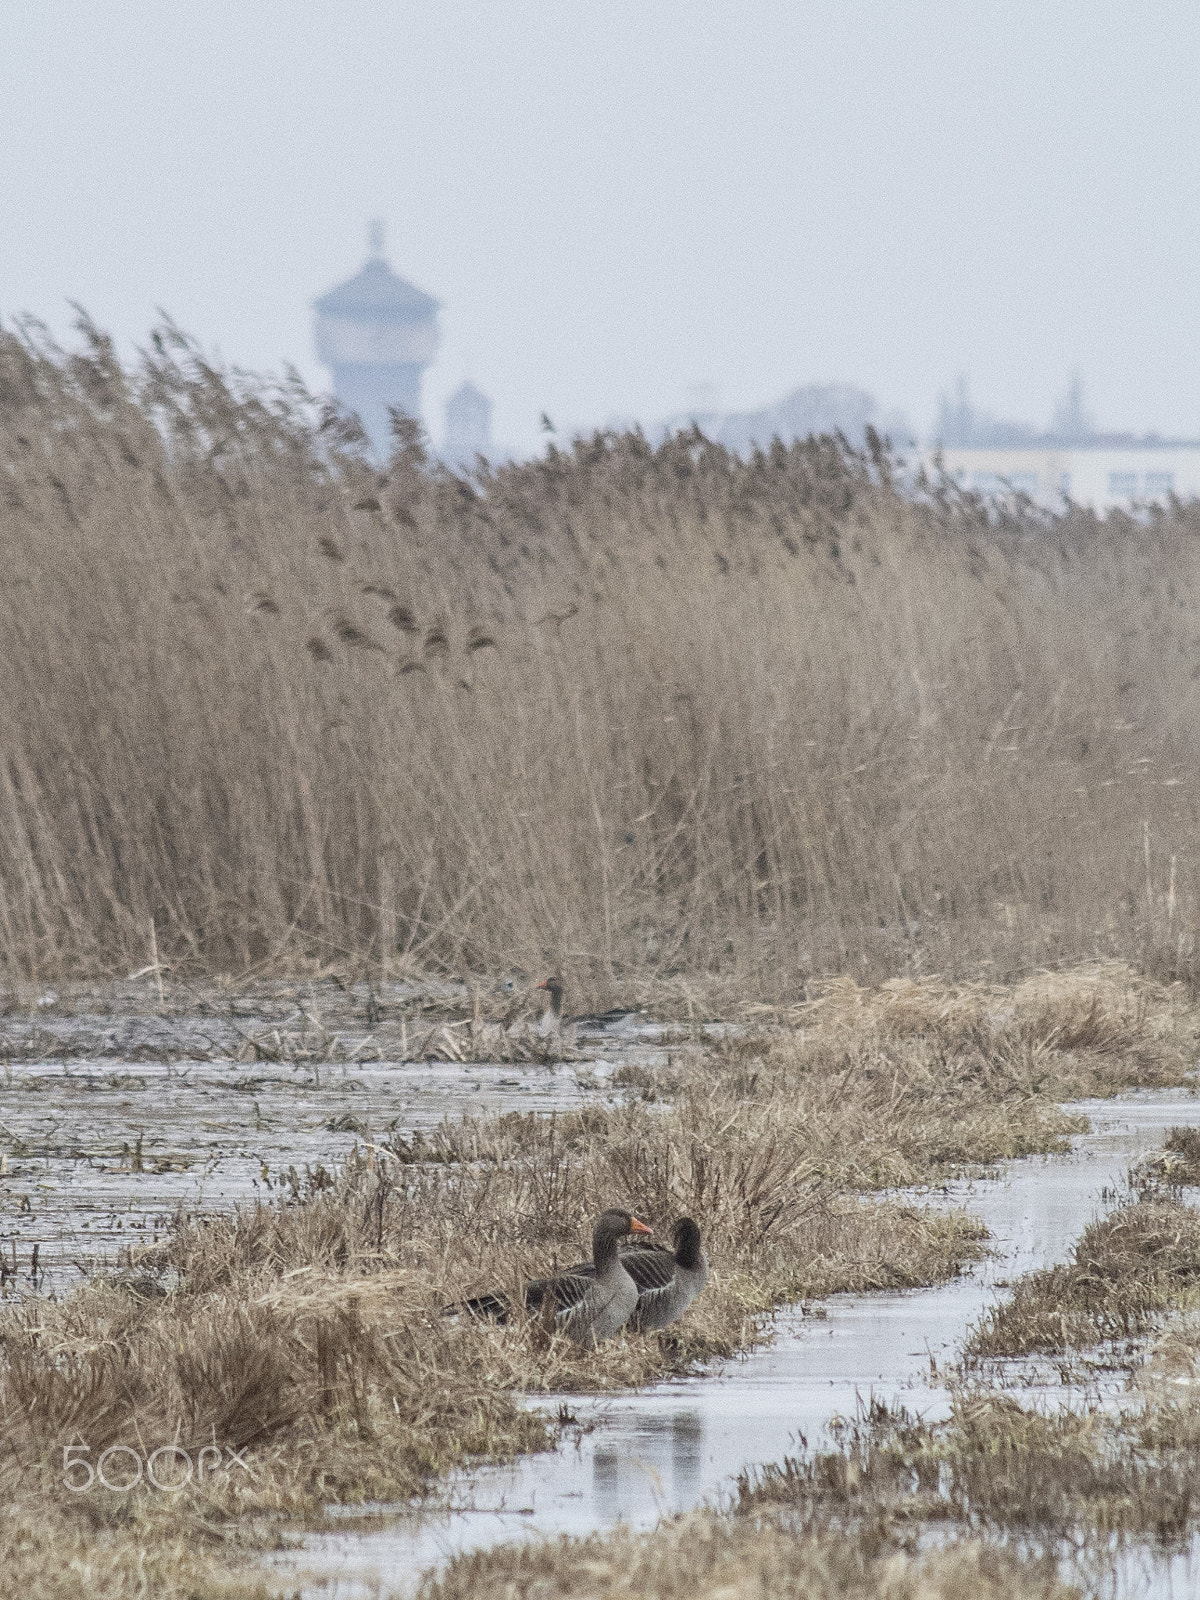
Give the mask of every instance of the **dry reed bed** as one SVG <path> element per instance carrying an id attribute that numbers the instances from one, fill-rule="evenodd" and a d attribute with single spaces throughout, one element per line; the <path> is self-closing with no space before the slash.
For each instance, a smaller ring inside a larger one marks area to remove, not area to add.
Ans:
<path id="1" fill-rule="evenodd" d="M 692 435 L 652 448 L 636 434 L 602 435 L 468 481 L 436 468 L 407 428 L 385 473 L 369 465 L 349 429 L 290 384 L 257 383 L 216 370 L 172 328 L 158 329 L 136 374 L 121 371 L 104 336 L 85 325 L 82 350 L 66 356 L 35 329 L 0 331 L 0 533 L 7 567 L 0 602 L 0 962 L 30 976 L 142 967 L 151 933 L 176 970 L 354 960 L 380 970 L 535 973 L 561 961 L 584 1003 L 689 981 L 749 1000 L 794 1001 L 814 973 L 973 970 L 986 959 L 998 974 L 1109 953 L 1190 974 L 1194 955 L 1200 557 L 1195 509 L 1179 506 L 1142 522 L 1018 511 L 998 517 L 950 492 L 898 490 L 885 454 L 852 455 L 829 439 L 773 449 L 744 462 Z"/>
<path id="2" fill-rule="evenodd" d="M 800 1028 L 775 1025 L 721 1043 L 643 1083 L 642 1100 L 549 1118 L 513 1115 L 448 1124 L 426 1139 L 373 1147 L 333 1181 L 319 1171 L 295 1201 L 180 1229 L 111 1283 L 96 1283 L 61 1303 L 29 1302 L 0 1318 L 0 1421 L 10 1454 L 13 1507 L 4 1528 L 28 1541 L 44 1501 L 51 1519 L 67 1518 L 64 1549 L 75 1549 L 80 1518 L 97 1542 L 95 1559 L 127 1574 L 130 1543 L 152 1552 L 164 1594 L 187 1589 L 169 1573 L 181 1525 L 194 1531 L 187 1582 L 204 1547 L 218 1566 L 273 1538 L 282 1521 L 316 1518 L 328 1501 L 392 1500 L 421 1492 L 447 1468 L 471 1456 L 501 1457 L 550 1442 L 555 1425 L 514 1404 L 515 1391 L 554 1393 L 635 1384 L 762 1337 L 762 1313 L 783 1299 L 934 1281 L 959 1270 L 981 1247 L 978 1224 L 871 1194 L 881 1186 L 934 1180 L 1014 1154 L 1054 1147 L 1070 1128 L 1056 1096 L 1178 1080 L 1194 1050 L 1195 1016 L 1185 997 L 1112 967 L 1034 978 L 1014 988 L 921 981 L 866 992 L 843 982 L 811 1001 Z M 502 1328 L 441 1316 L 446 1301 L 579 1256 L 596 1211 L 618 1199 L 663 1226 L 682 1210 L 699 1218 L 715 1265 L 714 1282 L 677 1330 L 581 1352 L 531 1323 Z M 95 1457 L 109 1444 L 227 1446 L 247 1450 L 254 1474 L 229 1471 L 171 1496 L 67 1496 L 59 1486 L 63 1445 L 85 1441 Z"/>

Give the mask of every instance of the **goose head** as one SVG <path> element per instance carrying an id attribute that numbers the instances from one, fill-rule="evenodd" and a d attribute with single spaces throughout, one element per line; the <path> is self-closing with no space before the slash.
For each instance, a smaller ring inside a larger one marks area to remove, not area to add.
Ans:
<path id="1" fill-rule="evenodd" d="M 701 1235 L 697 1225 L 690 1217 L 680 1217 L 673 1226 L 671 1236 L 677 1263 L 685 1269 L 693 1269 L 699 1264 L 702 1252 Z"/>
<path id="2" fill-rule="evenodd" d="M 630 1234 L 652 1234 L 652 1229 L 623 1209 L 609 1207 L 597 1221 L 593 1233 L 593 1261 L 597 1271 L 601 1271 L 616 1257 L 619 1239 Z"/>

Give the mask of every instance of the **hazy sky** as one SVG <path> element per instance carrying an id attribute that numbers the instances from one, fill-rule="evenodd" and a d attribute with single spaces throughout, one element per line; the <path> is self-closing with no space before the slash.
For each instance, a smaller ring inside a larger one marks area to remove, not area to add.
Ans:
<path id="1" fill-rule="evenodd" d="M 392 265 L 444 302 L 442 352 L 426 383 L 426 417 L 439 437 L 443 397 L 467 374 L 494 397 L 499 441 L 534 446 L 543 409 L 563 426 L 685 410 L 698 385 L 712 385 L 725 408 L 761 405 L 800 383 L 838 379 L 863 385 L 923 426 L 960 370 L 982 407 L 1043 422 L 1076 366 L 1101 425 L 1200 433 L 1200 3 L 1186 0 L 609 0 L 608 4 L 382 0 L 7 0 L 0 30 L 0 317 L 30 310 L 63 331 L 74 298 L 131 348 L 161 307 L 230 361 L 263 369 L 291 359 L 316 386 L 329 381 L 312 354 L 311 300 L 362 264 L 369 218 L 385 218 Z"/>

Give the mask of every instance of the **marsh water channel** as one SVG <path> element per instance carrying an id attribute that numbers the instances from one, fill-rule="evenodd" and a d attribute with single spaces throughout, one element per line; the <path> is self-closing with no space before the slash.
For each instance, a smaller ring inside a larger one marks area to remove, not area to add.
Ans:
<path id="1" fill-rule="evenodd" d="M 648 1529 L 661 1517 L 730 1495 L 738 1473 L 830 1441 L 830 1425 L 875 1396 L 935 1419 L 949 1413 L 949 1398 L 937 1375 L 955 1359 L 967 1330 L 1020 1273 L 1064 1259 L 1083 1228 L 1123 1190 L 1130 1166 L 1159 1145 L 1170 1127 L 1200 1125 L 1200 1100 L 1190 1091 L 1154 1091 L 1078 1103 L 1068 1108 L 1089 1118 L 1090 1130 L 1073 1138 L 1069 1154 L 1005 1162 L 993 1177 L 950 1185 L 922 1200 L 937 1207 L 966 1207 L 985 1222 L 992 1236 L 991 1253 L 960 1279 L 929 1289 L 835 1296 L 808 1313 L 796 1308 L 778 1316 L 773 1342 L 706 1374 L 670 1380 L 622 1397 L 570 1397 L 570 1408 L 582 1425 L 558 1450 L 460 1475 L 437 1505 L 416 1517 L 404 1507 L 365 1520 L 357 1507 L 354 1527 L 312 1535 L 277 1564 L 312 1597 L 409 1595 L 422 1574 L 458 1553 L 498 1542 L 590 1533 L 619 1523 Z M 1168 1600 L 1200 1593 L 1200 1551 L 1170 1559 L 1136 1548 L 1127 1551 L 1092 1592 L 1108 1597 L 1153 1596 Z M 1060 1402 L 1065 1394 L 1055 1378 L 1022 1372 L 1023 1403 Z M 1113 1378 L 1106 1398 L 1119 1404 L 1124 1384 Z"/>
<path id="2" fill-rule="evenodd" d="M 305 1168 L 334 1167 L 376 1137 L 408 1136 L 464 1111 L 552 1111 L 610 1097 L 621 1065 L 655 1066 L 688 1042 L 652 1024 L 580 1034 L 572 1060 L 547 1064 L 402 1059 L 413 1040 L 430 1039 L 438 1028 L 406 1024 L 414 997 L 399 986 L 384 998 L 348 991 L 327 1005 L 319 1030 L 295 994 L 261 994 L 250 1004 L 212 999 L 167 1015 L 147 1003 L 144 985 L 127 990 L 105 1011 L 48 1003 L 5 1021 L 0 1046 L 0 1293 L 65 1292 L 85 1275 L 114 1266 L 162 1234 L 179 1211 L 195 1216 L 282 1194 Z M 283 1584 L 326 1599 L 411 1593 L 421 1574 L 461 1551 L 505 1541 L 655 1524 L 659 1517 L 729 1496 L 739 1473 L 829 1441 L 831 1424 L 875 1396 L 936 1418 L 949 1408 L 938 1373 L 952 1363 L 971 1324 L 1023 1272 L 1064 1259 L 1088 1221 L 1116 1198 L 1131 1166 L 1176 1125 L 1200 1126 L 1200 1098 L 1188 1091 L 1153 1091 L 1074 1105 L 1090 1122 L 1064 1155 L 1007 1162 L 992 1175 L 919 1196 L 923 1205 L 969 1208 L 991 1231 L 991 1252 L 964 1276 L 941 1286 L 915 1291 L 834 1296 L 819 1307 L 781 1312 L 771 1342 L 720 1367 L 621 1396 L 568 1397 L 577 1422 L 557 1450 L 461 1474 L 419 1514 L 409 1507 L 348 1508 L 344 1527 L 309 1535 L 272 1563 Z M 1127 1553 L 1095 1592 L 1110 1597 L 1200 1593 L 1200 1552 L 1190 1554 L 1170 1560 L 1136 1549 Z M 324 1039 L 332 1059 L 271 1059 L 270 1039 Z M 1064 1398 L 1057 1378 L 1027 1370 L 1020 1375 L 1026 1403 Z M 1107 1397 L 1120 1403 L 1119 1377 Z"/>

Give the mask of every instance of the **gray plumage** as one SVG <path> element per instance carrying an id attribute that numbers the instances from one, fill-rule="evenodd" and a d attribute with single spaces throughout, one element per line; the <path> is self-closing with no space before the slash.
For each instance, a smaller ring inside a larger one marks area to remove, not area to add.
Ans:
<path id="1" fill-rule="evenodd" d="M 654 1243 L 632 1242 L 620 1251 L 621 1262 L 638 1288 L 637 1304 L 627 1324 L 634 1331 L 648 1332 L 664 1328 L 679 1320 L 704 1287 L 708 1277 L 708 1263 L 702 1248 L 700 1230 L 692 1219 L 683 1216 L 672 1227 L 673 1251 Z M 573 1274 L 588 1275 L 590 1264 L 584 1263 L 570 1269 Z"/>
<path id="2" fill-rule="evenodd" d="M 554 1329 L 584 1346 L 593 1346 L 621 1331 L 637 1308 L 640 1288 L 624 1265 L 624 1254 L 618 1250 L 618 1240 L 631 1232 L 648 1234 L 651 1230 L 624 1210 L 607 1209 L 596 1223 L 593 1235 L 593 1259 L 548 1278 L 533 1280 L 524 1289 L 524 1307 L 531 1314 L 540 1313 L 550 1299 L 554 1305 Z M 497 1292 L 479 1296 L 447 1309 L 449 1313 L 464 1311 L 507 1322 L 511 1309 L 508 1295 Z"/>

